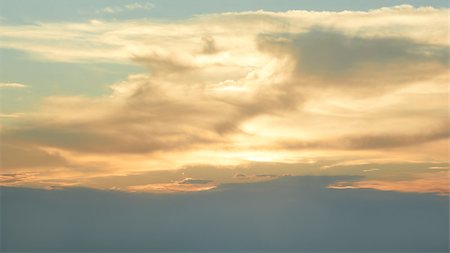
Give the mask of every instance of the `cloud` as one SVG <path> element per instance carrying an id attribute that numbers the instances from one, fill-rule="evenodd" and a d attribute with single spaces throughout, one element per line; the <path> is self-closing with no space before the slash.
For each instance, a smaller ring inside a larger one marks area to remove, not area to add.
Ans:
<path id="1" fill-rule="evenodd" d="M 135 192 L 161 193 L 173 193 L 192 192 L 205 191 L 212 190 L 218 186 L 211 180 L 205 180 L 186 178 L 180 181 L 169 183 L 150 184 L 129 186 L 126 191 Z"/>
<path id="2" fill-rule="evenodd" d="M 74 63 L 97 62 L 134 64 L 146 67 L 147 71 L 110 85 L 110 91 L 98 97 L 70 96 L 47 96 L 32 110 L 23 114 L 20 122 L 3 125 L 0 133 L 4 141 L 13 147 L 24 149 L 40 157 L 53 156 L 47 160 L 33 157 L 35 163 L 28 165 L 30 169 L 41 168 L 65 169 L 75 180 L 81 180 L 83 184 L 95 177 L 113 177 L 154 171 L 179 169 L 194 164 L 207 164 L 213 161 L 221 166 L 235 166 L 252 160 L 279 162 L 285 164 L 318 159 L 352 160 L 415 161 L 443 161 L 448 140 L 447 104 L 448 90 L 448 10 L 400 6 L 369 11 L 323 12 L 302 11 L 270 12 L 263 11 L 206 15 L 178 21 L 108 21 L 95 20 L 84 23 L 39 23 L 31 25 L 1 26 L 2 48 L 21 50 L 41 60 Z M 152 190 L 155 184 L 184 189 L 179 182 L 186 177 L 216 179 L 211 177 L 191 175 L 178 176 L 171 181 L 125 184 Z M 250 173 L 234 171 L 224 175 L 227 179 L 241 173 L 252 180 L 271 178 L 273 171 Z M 51 162 L 56 156 L 71 162 L 70 166 Z M 132 4 L 119 10 L 131 10 L 148 7 Z M 51 182 L 61 176 L 46 172 Z M 20 152 L 10 149 L 4 154 Z"/>
<path id="3" fill-rule="evenodd" d="M 314 39 L 309 31 L 319 27 L 324 30 L 335 31 L 337 35 L 315 34 L 339 42 L 335 46 L 345 50 L 345 52 L 354 52 L 352 46 L 361 52 L 366 46 L 359 42 L 369 42 L 368 49 L 382 49 L 385 54 L 391 49 L 399 48 L 390 44 L 374 46 L 369 39 L 382 40 L 389 38 L 397 40 L 400 45 L 402 40 L 411 40 L 419 44 L 428 44 L 432 47 L 448 46 L 446 24 L 448 9 L 416 8 L 409 6 L 402 6 L 363 12 L 350 11 L 342 12 L 321 12 L 307 11 L 269 12 L 263 11 L 204 15 L 181 22 L 161 22 L 141 21 L 107 22 L 96 20 L 89 23 L 41 23 L 33 25 L 11 26 L 1 26 L 3 40 L 2 47 L 22 50 L 47 59 L 66 62 L 118 60 L 129 60 L 132 55 L 136 54 L 140 56 L 145 52 L 163 52 L 170 48 L 174 55 L 186 57 L 194 61 L 206 59 L 196 57 L 210 43 L 219 45 L 222 52 L 226 52 L 229 57 L 220 54 L 214 55 L 223 64 L 258 65 L 254 41 L 258 35 L 300 34 L 304 33 L 310 37 L 301 39 L 306 42 Z M 121 5 L 120 9 L 137 9 L 139 5 L 130 4 L 128 8 Z M 362 56 L 380 57 L 366 51 Z M 204 38 L 213 38 L 215 43 L 209 42 Z M 345 40 L 353 44 L 345 46 Z M 429 27 L 434 27 L 433 32 L 429 32 Z M 60 35 L 56 41 L 54 34 Z M 340 32 L 346 36 L 340 38 Z M 337 56 L 336 52 L 330 56 Z"/>
<path id="4" fill-rule="evenodd" d="M 362 171 L 364 172 L 371 172 L 378 171 L 381 169 L 375 168 L 370 168 L 372 169 L 366 169 Z"/>
<path id="5" fill-rule="evenodd" d="M 96 11 L 96 13 L 100 14 L 103 13 L 112 14 L 130 11 L 143 10 L 150 10 L 154 8 L 154 4 L 153 4 L 149 2 L 143 3 L 139 3 L 135 2 L 137 3 L 131 3 L 126 5 L 120 6 L 111 6 L 105 7 Z"/>
<path id="6" fill-rule="evenodd" d="M 449 171 L 442 171 L 440 172 L 430 173 L 416 174 L 414 179 L 408 180 L 365 180 L 354 182 L 340 182 L 330 185 L 329 188 L 336 189 L 373 189 L 385 191 L 413 192 L 418 193 L 435 193 L 439 195 L 446 196 L 450 195 L 449 180 Z"/>
<path id="7" fill-rule="evenodd" d="M 183 184 L 207 184 L 212 182 L 212 180 L 196 179 L 190 178 L 186 178 L 184 179 L 180 182 L 178 183 Z"/>
<path id="8" fill-rule="evenodd" d="M 450 168 L 447 166 L 432 166 L 427 169 L 434 170 L 447 170 Z"/>
<path id="9" fill-rule="evenodd" d="M 123 169 L 119 175 L 100 175 L 96 177 L 91 177 L 85 184 L 86 186 L 104 189 L 108 189 L 113 188 L 125 190 L 130 186 L 152 184 L 166 184 L 181 183 L 187 179 L 201 180 L 202 183 L 206 183 L 206 180 L 217 185 L 221 185 L 231 183 L 249 183 L 273 180 L 288 175 L 294 176 L 309 175 L 327 175 L 331 176 L 356 175 L 372 180 L 405 180 L 405 178 L 414 178 L 418 175 L 430 172 L 429 167 L 436 166 L 445 166 L 446 162 L 439 163 L 397 162 L 383 162 L 375 158 L 374 161 L 368 161 L 364 157 L 359 159 L 353 155 L 352 160 L 345 158 L 341 158 L 337 160 L 322 158 L 317 158 L 317 161 L 299 162 L 294 163 L 266 162 L 252 162 L 240 163 L 236 165 L 218 165 L 214 163 L 209 164 L 207 163 L 185 166 L 174 170 L 134 171 L 125 174 Z"/>
<path id="10" fill-rule="evenodd" d="M 447 129 L 448 124 L 444 122 L 443 127 L 424 132 L 411 135 L 396 134 L 382 135 L 371 135 L 345 138 L 341 138 L 344 143 L 343 146 L 352 149 L 371 149 L 386 148 L 399 147 L 419 144 L 443 139 L 447 139 L 449 136 L 448 127 Z"/>
<path id="11" fill-rule="evenodd" d="M 296 141 L 294 140 L 282 141 L 277 145 L 272 147 L 276 149 L 280 148 L 285 149 L 336 149 L 359 150 L 381 149 L 386 148 L 392 148 L 415 145 L 440 140 L 445 140 L 449 138 L 448 123 L 446 122 L 441 124 L 443 126 L 437 128 L 419 132 L 420 133 L 410 134 L 397 133 L 374 135 L 376 134 L 356 135 L 344 136 L 334 139 L 314 141 Z"/>
<path id="12" fill-rule="evenodd" d="M 4 174 L 0 174 L 0 185 L 3 186 L 7 185 L 9 186 L 22 183 L 23 181 L 27 181 L 34 176 L 35 173 L 2 173 Z"/>
<path id="13" fill-rule="evenodd" d="M 201 52 L 204 54 L 214 54 L 219 52 L 220 51 L 217 47 L 216 43 L 213 37 L 209 36 L 205 35 L 207 36 L 202 37 L 203 47 Z"/>
<path id="14" fill-rule="evenodd" d="M 108 97 L 97 99 L 77 97 L 49 97 L 43 104 L 42 111 L 21 126 L 5 129 L 2 133 L 5 139 L 30 141 L 39 145 L 72 150 L 79 152 L 112 153 L 145 153 L 163 151 L 182 150 L 211 145 L 226 145 L 229 141 L 226 136 L 240 131 L 239 127 L 242 122 L 260 115 L 294 109 L 302 101 L 295 98 L 289 88 L 275 82 L 255 90 L 249 87 L 246 99 L 240 99 L 240 93 L 232 91 L 223 93 L 219 90 L 230 86 L 229 84 L 210 84 L 203 86 L 192 85 L 189 80 L 179 82 L 187 75 L 175 65 L 171 64 L 166 65 L 153 58 L 144 57 L 140 61 L 156 66 L 152 75 L 143 75 L 131 76 L 128 80 L 112 86 L 112 94 Z M 254 77 L 243 77 L 242 83 L 253 82 Z M 195 68 L 189 71 L 201 76 L 201 70 Z M 165 74 L 169 72 L 174 75 L 173 80 Z"/>
<path id="15" fill-rule="evenodd" d="M 297 58 L 297 67 L 298 71 L 311 74 L 335 78 L 355 72 L 365 64 L 369 64 L 374 65 L 378 72 L 388 68 L 393 64 L 405 68 L 409 65 L 413 65 L 424 62 L 435 62 L 446 67 L 448 60 L 448 47 L 434 46 L 427 44 L 420 44 L 410 39 L 392 37 L 380 38 L 369 38 L 349 36 L 339 32 L 318 28 L 314 28 L 306 33 L 295 35 L 292 39 L 294 54 Z"/>
<path id="16" fill-rule="evenodd" d="M 0 167 L 4 170 L 14 168 L 30 168 L 49 167 L 62 166 L 67 164 L 67 161 L 60 155 L 56 153 L 51 153 L 32 146 L 18 145 L 12 145 L 6 142 L 7 141 L 2 141 L 2 145 L 0 145 L 0 153 L 2 158 L 0 163 Z"/>
<path id="17" fill-rule="evenodd" d="M 30 86 L 24 84 L 18 83 L 0 83 L 0 89 L 13 88 L 26 88 Z"/>
<path id="18" fill-rule="evenodd" d="M 2 113 L 1 115 L 0 113 L 0 118 L 20 118 L 24 116 L 24 113 L 7 113 L 9 114 Z"/>
<path id="19" fill-rule="evenodd" d="M 135 2 L 137 3 L 133 3 L 125 5 L 125 8 L 130 10 L 143 9 L 150 9 L 154 8 L 154 4 L 153 4 L 149 2 L 143 3 L 139 3 Z"/>
<path id="20" fill-rule="evenodd" d="M 307 31 L 297 34 L 288 33 L 278 34 L 263 34 L 258 36 L 258 44 L 261 50 L 280 58 L 289 58 L 292 62 L 286 67 L 292 69 L 292 85 L 300 86 L 309 93 L 314 93 L 316 89 L 321 88 L 328 92 L 342 93 L 344 89 L 346 94 L 370 96 L 397 89 L 402 86 L 422 80 L 426 80 L 436 75 L 447 73 L 449 57 L 449 46 L 440 46 L 419 43 L 409 38 L 387 37 L 365 37 L 354 35 L 349 35 L 342 31 L 337 31 L 319 27 L 314 27 Z"/>

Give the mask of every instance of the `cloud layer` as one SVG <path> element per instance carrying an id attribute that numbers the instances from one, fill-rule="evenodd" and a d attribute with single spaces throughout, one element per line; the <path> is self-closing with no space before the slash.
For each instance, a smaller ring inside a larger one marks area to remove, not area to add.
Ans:
<path id="1" fill-rule="evenodd" d="M 208 15 L 175 22 L 153 22 L 149 21 L 109 22 L 93 20 L 88 23 L 42 23 L 19 26 L 2 26 L 2 47 L 24 51 L 42 60 L 61 62 L 100 62 L 137 64 L 147 68 L 149 72 L 129 76 L 127 80 L 111 85 L 109 94 L 100 97 L 62 96 L 46 96 L 38 108 L 16 123 L 2 126 L 2 168 L 8 174 L 37 172 L 42 175 L 37 184 L 42 185 L 43 177 L 50 182 L 64 174 L 62 180 L 124 175 L 155 170 L 170 170 L 193 164 L 237 165 L 246 161 L 299 162 L 307 158 L 317 163 L 323 158 L 343 162 L 353 159 L 410 162 L 441 162 L 447 160 L 448 128 L 448 53 L 447 24 L 448 10 L 399 6 L 363 12 L 320 12 L 292 11 L 281 13 L 259 11 Z M 141 189 L 152 189 L 156 187 L 143 183 Z M 20 159 L 23 155 L 28 156 L 27 163 Z M 178 181 L 175 187 L 187 187 Z M 5 87 L 20 87 L 12 83 Z"/>

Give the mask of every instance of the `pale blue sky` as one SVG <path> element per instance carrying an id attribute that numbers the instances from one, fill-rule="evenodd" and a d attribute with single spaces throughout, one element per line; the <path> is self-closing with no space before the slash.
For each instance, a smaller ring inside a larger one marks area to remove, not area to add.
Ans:
<path id="1" fill-rule="evenodd" d="M 2 90 L 1 99 L 1 104 L 3 113 L 15 113 L 24 111 L 36 106 L 39 98 L 51 95 L 69 95 L 98 96 L 107 93 L 109 85 L 120 80 L 124 80 L 130 74 L 144 72 L 144 69 L 137 65 L 106 63 L 65 63 L 39 60 L 17 50 L 9 49 L 0 49 L 0 83 L 19 83 L 31 86 L 25 90 L 9 89 Z"/>
<path id="2" fill-rule="evenodd" d="M 43 22 L 50 21 L 80 21 L 92 19 L 116 19 L 120 20 L 127 19 L 146 18 L 155 19 L 181 19 L 190 17 L 194 15 L 222 12 L 258 10 L 260 9 L 274 11 L 283 11 L 295 9 L 340 11 L 343 10 L 367 10 L 376 8 L 406 4 L 416 6 L 448 7 L 448 0 L 414 0 L 410 1 L 400 0 L 328 0 L 321 1 L 313 0 L 248 0 L 244 1 L 240 0 L 215 1 L 199 0 L 177 0 L 173 1 L 161 0 L 98 0 L 94 1 L 90 0 L 1 0 L 1 12 L 2 22 L 11 24 L 20 23 L 33 23 L 37 21 Z M 125 11 L 113 14 L 107 13 L 98 13 L 97 11 L 107 7 L 122 6 L 135 3 L 146 4 L 148 3 L 152 4 L 153 8 L 129 11 Z"/>

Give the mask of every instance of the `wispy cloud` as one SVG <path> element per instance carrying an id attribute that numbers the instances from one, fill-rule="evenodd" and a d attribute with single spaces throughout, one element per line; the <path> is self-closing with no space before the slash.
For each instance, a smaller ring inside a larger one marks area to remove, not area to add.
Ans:
<path id="1" fill-rule="evenodd" d="M 111 6 L 105 7 L 96 11 L 96 13 L 105 13 L 112 14 L 130 11 L 141 10 L 150 10 L 154 8 L 154 4 L 150 3 L 151 2 L 143 3 L 139 3 L 135 2 L 137 3 L 133 3 L 121 6 Z"/>
<path id="2" fill-rule="evenodd" d="M 25 114 L 23 113 L 0 113 L 0 118 L 22 118 Z"/>
<path id="3" fill-rule="evenodd" d="M 203 180 L 188 178 L 182 180 L 177 182 L 167 183 L 161 183 L 141 185 L 129 186 L 126 190 L 133 192 L 141 192 L 162 193 L 170 193 L 189 192 L 193 192 L 210 190 L 216 188 L 217 186 L 213 181 L 209 180 Z"/>
<path id="4" fill-rule="evenodd" d="M 26 88 L 30 86 L 20 83 L 0 83 L 0 88 Z"/>
<path id="5" fill-rule="evenodd" d="M 447 196 L 450 195 L 449 178 L 449 171 L 441 171 L 439 172 L 429 173 L 425 173 L 414 175 L 414 178 L 407 180 L 365 180 L 354 182 L 338 182 L 327 187 L 337 189 L 371 189 L 387 191 L 409 192 L 428 193 L 436 193 L 439 195 Z"/>
<path id="6" fill-rule="evenodd" d="M 366 169 L 362 171 L 364 172 L 371 172 L 378 171 L 381 169 L 375 168 L 370 168 L 372 169 Z"/>

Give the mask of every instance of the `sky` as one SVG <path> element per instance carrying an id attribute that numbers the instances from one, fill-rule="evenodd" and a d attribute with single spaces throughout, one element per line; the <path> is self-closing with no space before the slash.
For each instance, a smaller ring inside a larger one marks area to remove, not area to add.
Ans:
<path id="1" fill-rule="evenodd" d="M 70 234 L 77 230 L 63 231 L 62 223 L 46 219 L 76 215 L 78 208 L 99 218 L 108 212 L 92 203 L 115 200 L 131 207 L 160 208 L 160 214 L 190 201 L 200 201 L 187 216 L 172 214 L 190 222 L 157 225 L 167 232 L 178 226 L 196 227 L 197 213 L 214 212 L 208 205 L 218 205 L 226 211 L 210 216 L 224 223 L 235 218 L 224 214 L 233 206 L 245 201 L 239 191 L 249 192 L 248 199 L 257 199 L 241 214 L 248 219 L 256 207 L 269 209 L 281 204 L 272 223 L 285 236 L 274 237 L 268 250 L 363 250 L 361 245 L 338 244 L 331 232 L 322 236 L 330 239 L 330 244 L 320 249 L 315 233 L 298 242 L 293 227 L 283 230 L 288 221 L 280 218 L 284 215 L 298 225 L 307 224 L 314 210 L 329 210 L 312 216 L 315 221 L 326 220 L 318 227 L 335 231 L 343 224 L 325 218 L 345 219 L 347 208 L 353 213 L 358 212 L 361 199 L 368 198 L 364 205 L 374 208 L 348 226 L 355 226 L 365 217 L 370 220 L 365 228 L 381 223 L 400 234 L 395 243 L 385 238 L 370 250 L 445 251 L 448 247 L 448 229 L 440 228 L 438 237 L 425 236 L 438 221 L 447 224 L 449 185 L 449 103 L 449 16 L 448 1 L 352 1 L 346 0 L 324 1 L 234 1 L 176 0 L 172 1 L 102 0 L 0 0 L 0 183 L 2 194 L 2 207 L 2 240 L 7 243 L 4 250 L 47 251 L 110 251 L 104 240 L 112 240 L 121 234 L 109 234 L 93 243 L 94 234 L 65 243 L 63 239 L 54 240 L 58 234 Z M 226 230 L 211 237 L 205 250 L 253 250 L 256 244 L 234 240 L 235 249 L 214 243 L 218 238 L 229 237 L 239 223 L 234 220 Z M 42 213 L 24 212 L 37 197 L 51 202 L 42 205 Z M 35 240 L 41 218 L 55 229 Z M 424 224 L 420 223 L 411 205 L 436 218 Z M 166 236 L 161 245 L 150 250 L 175 251 L 183 249 L 166 247 L 177 237 Z M 77 206 L 69 210 L 54 206 L 66 197 L 74 198 Z M 155 213 L 136 233 L 159 231 L 148 227 L 159 218 Z M 133 213 L 126 210 L 124 216 L 109 225 L 117 229 Z M 406 223 L 425 228 L 408 237 Z M 285 202 L 277 203 L 277 192 L 287 190 Z M 386 208 L 395 210 L 370 219 L 370 215 Z M 141 242 L 132 251 L 149 250 L 149 244 Z M 301 205 L 304 199 L 316 203 L 306 211 Z M 200 250 L 195 239 L 185 250 Z M 273 236 L 275 231 L 255 237 L 251 241 Z M 101 234 L 109 228 L 105 222 L 96 231 Z M 293 197 L 303 190 L 309 193 L 298 200 Z M 248 233 L 253 234 L 260 229 L 256 225 L 249 227 Z M 409 243 L 407 238 L 416 238 L 417 245 Z M 90 227 L 83 223 L 78 234 Z M 294 217 L 294 209 L 306 214 Z M 381 237 L 381 229 L 369 235 Z M 211 199 L 223 199 L 221 206 Z M 402 211 L 408 217 L 401 221 Z M 217 222 L 208 229 L 217 229 Z M 180 237 L 190 233 L 182 230 Z"/>

